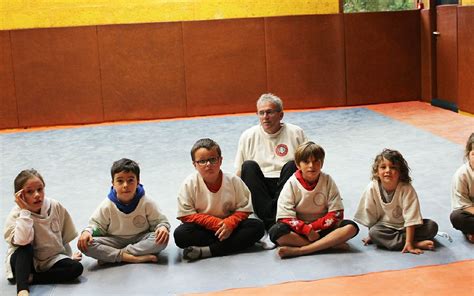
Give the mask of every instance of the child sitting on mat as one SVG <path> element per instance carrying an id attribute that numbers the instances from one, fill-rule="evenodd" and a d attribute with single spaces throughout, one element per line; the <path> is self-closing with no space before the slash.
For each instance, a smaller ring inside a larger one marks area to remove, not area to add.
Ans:
<path id="1" fill-rule="evenodd" d="M 401 154 L 397 150 L 384 149 L 375 159 L 372 168 L 372 180 L 363 193 L 356 211 L 354 220 L 369 228 L 369 236 L 363 239 L 364 244 L 374 243 L 390 250 L 400 250 L 404 253 L 422 254 L 424 250 L 434 250 L 435 246 L 433 239 L 437 233 L 438 227 L 437 223 L 429 219 L 422 219 L 418 197 L 411 183 L 408 164 Z"/>
<path id="2" fill-rule="evenodd" d="M 168 242 L 170 225 L 166 217 L 151 198 L 146 195 L 143 185 L 139 183 L 140 179 L 140 169 L 138 164 L 132 160 L 124 158 L 113 163 L 111 170 L 112 184 L 109 194 L 95 211 L 90 219 L 88 227 L 82 232 L 78 242 L 78 248 L 88 256 L 98 259 L 102 263 L 125 262 L 135 263 L 146 262 L 158 262 L 157 254 L 165 248 Z"/>
<path id="3" fill-rule="evenodd" d="M 469 242 L 474 243 L 474 133 L 472 133 L 467 141 L 465 151 L 465 155 L 467 162 L 465 163 L 458 169 L 453 177 L 451 199 L 452 211 L 450 218 L 452 224 L 454 228 L 461 231 L 466 237 Z"/>
<path id="4" fill-rule="evenodd" d="M 324 163 L 325 153 L 324 149 L 313 142 L 305 142 L 296 149 L 295 156 L 295 163 L 298 169 L 289 179 L 284 186 L 278 199 L 277 216 L 277 223 L 272 226 L 269 231 L 270 239 L 276 244 L 280 246 L 277 251 L 280 258 L 304 255 L 334 247 L 347 247 L 346 241 L 357 235 L 359 229 L 356 223 L 350 220 L 343 220 L 343 208 L 342 199 L 335 183 L 329 175 L 321 171 Z"/>
<path id="5" fill-rule="evenodd" d="M 243 250 L 253 245 L 264 235 L 264 225 L 260 220 L 247 218 L 252 212 L 252 206 L 250 192 L 244 182 L 238 177 L 232 174 L 224 173 L 220 169 L 222 162 L 221 149 L 215 141 L 207 138 L 196 141 L 191 150 L 191 158 L 196 171 L 187 177 L 180 188 L 178 195 L 178 213 L 177 218 L 183 222 L 174 232 L 175 243 L 178 247 L 183 249 L 183 257 L 188 260 L 194 260 L 214 256 L 223 256 Z"/>
<path id="6" fill-rule="evenodd" d="M 15 200 L 16 205 L 10 212 L 4 226 L 4 236 L 8 244 L 6 263 L 7 280 L 16 281 L 18 295 L 29 295 L 29 284 L 47 284 L 71 281 L 80 276 L 83 271 L 80 252 L 73 255 L 69 243 L 78 235 L 68 211 L 56 200 L 45 197 L 44 189 L 45 185 L 43 178 L 35 169 L 21 171 L 14 180 Z"/>

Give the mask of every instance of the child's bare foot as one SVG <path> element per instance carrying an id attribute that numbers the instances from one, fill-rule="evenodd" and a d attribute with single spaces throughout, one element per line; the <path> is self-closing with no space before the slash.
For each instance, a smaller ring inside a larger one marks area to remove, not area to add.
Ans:
<path id="1" fill-rule="evenodd" d="M 17 295 L 20 296 L 28 296 L 30 295 L 28 290 L 22 290 L 20 291 L 19 291 Z"/>
<path id="2" fill-rule="evenodd" d="M 82 259 L 82 253 L 78 251 L 76 252 L 72 255 L 72 260 L 79 261 L 83 260 Z"/>
<path id="3" fill-rule="evenodd" d="M 311 230 L 309 234 L 308 233 L 307 237 L 310 242 L 313 242 L 319 239 L 320 237 L 319 233 L 312 230 Z"/>
<path id="4" fill-rule="evenodd" d="M 293 257 L 302 255 L 300 253 L 300 248 L 298 247 L 292 247 L 282 246 L 284 247 L 279 247 L 277 250 L 277 254 L 282 258 Z"/>
<path id="5" fill-rule="evenodd" d="M 350 249 L 350 245 L 346 242 L 342 243 L 338 245 L 336 245 L 332 247 L 331 248 L 331 249 L 341 251 L 349 251 Z"/>
<path id="6" fill-rule="evenodd" d="M 435 245 L 433 241 L 429 240 L 425 240 L 423 241 L 415 242 L 415 247 L 424 250 L 433 250 L 435 249 Z"/>
<path id="7" fill-rule="evenodd" d="M 474 243 L 474 234 L 467 234 L 466 236 L 467 240 L 471 243 Z"/>
<path id="8" fill-rule="evenodd" d="M 153 262 L 157 262 L 158 260 L 157 256 L 149 254 L 150 255 L 144 255 L 138 256 L 132 255 L 128 253 L 123 252 L 122 255 L 122 262 L 137 263 Z"/>
<path id="9" fill-rule="evenodd" d="M 363 237 L 362 241 L 364 244 L 366 246 L 370 244 L 372 244 L 372 240 L 371 240 L 370 236 L 368 236 L 364 238 Z"/>

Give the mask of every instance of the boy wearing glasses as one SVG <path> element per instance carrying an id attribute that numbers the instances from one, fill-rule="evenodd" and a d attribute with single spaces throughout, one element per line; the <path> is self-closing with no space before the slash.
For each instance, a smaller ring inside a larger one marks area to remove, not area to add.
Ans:
<path id="1" fill-rule="evenodd" d="M 183 257 L 187 260 L 194 260 L 214 256 L 223 256 L 240 251 L 251 246 L 264 235 L 264 227 L 260 220 L 247 218 L 252 212 L 252 205 L 250 197 L 250 192 L 242 180 L 233 174 L 223 173 L 220 168 L 222 163 L 221 151 L 219 145 L 211 139 L 206 138 L 196 141 L 191 150 L 191 158 L 196 171 L 187 177 L 182 184 L 178 194 L 178 211 L 177 218 L 184 222 L 174 230 L 175 243 L 178 247 L 183 249 Z"/>
<path id="2" fill-rule="evenodd" d="M 284 114 L 283 109 L 283 104 L 280 98 L 272 94 L 264 94 L 257 100 L 257 114 L 261 124 L 252 127 L 243 132 L 240 138 L 235 161 L 237 173 L 248 187 L 251 193 L 253 206 L 256 214 L 263 222 L 267 231 L 276 221 L 276 211 L 278 198 L 283 186 L 296 170 L 296 166 L 293 159 L 298 146 L 307 141 L 304 131 L 298 126 L 282 122 Z"/>

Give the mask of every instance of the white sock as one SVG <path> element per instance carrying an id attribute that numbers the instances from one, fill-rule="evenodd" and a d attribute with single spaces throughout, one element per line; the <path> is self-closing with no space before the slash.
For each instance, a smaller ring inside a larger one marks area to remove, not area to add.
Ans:
<path id="1" fill-rule="evenodd" d="M 256 243 L 259 245 L 264 249 L 267 250 L 271 250 L 276 248 L 277 247 L 270 239 L 268 234 L 266 233 L 263 238 L 259 241 Z"/>

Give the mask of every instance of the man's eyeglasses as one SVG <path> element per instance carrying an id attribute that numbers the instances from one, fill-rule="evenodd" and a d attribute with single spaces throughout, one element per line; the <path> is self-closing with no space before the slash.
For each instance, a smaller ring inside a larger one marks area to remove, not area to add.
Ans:
<path id="1" fill-rule="evenodd" d="M 219 161 L 220 157 L 214 157 L 216 158 L 212 158 L 200 160 L 194 161 L 194 163 L 196 163 L 201 166 L 206 166 L 208 162 L 210 165 L 214 165 Z"/>
<path id="2" fill-rule="evenodd" d="M 270 109 L 267 110 L 261 110 L 257 112 L 257 115 L 261 117 L 267 116 L 265 115 L 271 116 L 281 111 L 278 110 Z"/>

